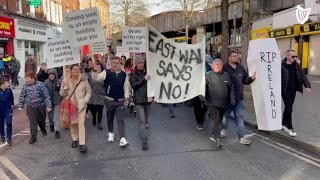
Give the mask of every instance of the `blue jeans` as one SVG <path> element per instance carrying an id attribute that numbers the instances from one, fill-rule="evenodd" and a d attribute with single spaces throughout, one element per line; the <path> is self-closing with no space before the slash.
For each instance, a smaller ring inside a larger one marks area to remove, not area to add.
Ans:
<path id="1" fill-rule="evenodd" d="M 174 108 L 177 106 L 174 104 L 167 104 L 168 108 L 169 106 L 169 111 L 170 115 L 174 115 Z"/>
<path id="2" fill-rule="evenodd" d="M 12 118 L 13 112 L 11 108 L 10 109 L 1 111 L 0 114 L 0 132 L 1 138 L 5 138 L 5 137 L 10 141 L 11 141 L 12 135 Z M 5 136 L 5 128 L 4 130 L 5 125 L 6 123 L 7 131 L 7 136 Z"/>
<path id="3" fill-rule="evenodd" d="M 236 125 L 238 137 L 240 139 L 245 135 L 244 118 L 243 119 L 244 109 L 244 100 L 239 101 L 241 102 L 236 102 L 238 103 L 234 106 L 229 105 L 227 108 L 223 118 L 222 125 L 222 129 L 224 129 L 226 130 L 228 126 L 228 121 L 232 110 L 235 116 Z"/>

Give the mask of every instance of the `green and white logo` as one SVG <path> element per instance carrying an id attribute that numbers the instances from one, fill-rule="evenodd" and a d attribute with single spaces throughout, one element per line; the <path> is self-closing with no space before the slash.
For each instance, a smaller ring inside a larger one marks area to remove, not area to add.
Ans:
<path id="1" fill-rule="evenodd" d="M 28 5 L 32 5 L 36 8 L 40 8 L 39 7 L 42 3 L 42 1 L 40 0 L 28 0 L 27 3 Z"/>

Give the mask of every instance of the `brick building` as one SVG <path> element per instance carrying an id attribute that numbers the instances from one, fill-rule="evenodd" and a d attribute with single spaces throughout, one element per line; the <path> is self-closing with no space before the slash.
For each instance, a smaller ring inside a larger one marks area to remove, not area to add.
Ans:
<path id="1" fill-rule="evenodd" d="M 23 76 L 26 57 L 28 54 L 32 54 L 37 60 L 39 64 L 47 61 L 46 54 L 45 44 L 48 39 L 58 38 L 62 36 L 62 31 L 61 27 L 63 19 L 63 14 L 72 11 L 76 11 L 80 9 L 79 0 L 0 0 L 0 55 L 10 54 L 14 54 L 18 60 L 20 60 L 22 67 L 20 72 L 20 76 Z"/>

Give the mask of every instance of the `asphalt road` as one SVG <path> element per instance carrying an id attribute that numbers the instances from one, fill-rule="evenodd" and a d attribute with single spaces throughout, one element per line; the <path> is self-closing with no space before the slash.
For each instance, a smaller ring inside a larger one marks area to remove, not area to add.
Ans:
<path id="1" fill-rule="evenodd" d="M 124 149 L 119 147 L 119 140 L 116 131 L 116 141 L 111 144 L 107 142 L 107 136 L 106 123 L 104 123 L 104 130 L 100 131 L 93 127 L 90 120 L 87 120 L 87 145 L 89 150 L 87 154 L 82 154 L 76 149 L 72 149 L 69 130 L 62 130 L 62 139 L 54 140 L 54 134 L 50 133 L 47 137 L 43 137 L 39 132 L 38 141 L 35 145 L 28 145 L 29 136 L 25 136 L 24 140 L 2 153 L 0 160 L 0 179 L 8 179 L 28 178 L 33 180 L 56 179 L 66 180 L 70 179 L 133 180 L 210 180 L 214 179 L 221 180 L 250 180 L 279 179 L 283 180 L 320 179 L 320 164 L 316 159 L 310 160 L 303 152 L 283 149 L 278 142 L 268 141 L 268 137 L 257 135 L 252 136 L 254 143 L 250 146 L 240 145 L 237 141 L 234 127 L 229 128 L 234 132 L 225 140 L 223 150 L 216 150 L 215 145 L 209 140 L 207 120 L 205 131 L 197 131 L 192 108 L 178 106 L 175 119 L 170 119 L 168 109 L 157 106 L 152 107 L 150 120 L 150 138 L 148 151 L 142 151 L 140 141 L 138 137 L 138 122 L 132 117 L 126 118 L 126 133 L 130 146 Z"/>

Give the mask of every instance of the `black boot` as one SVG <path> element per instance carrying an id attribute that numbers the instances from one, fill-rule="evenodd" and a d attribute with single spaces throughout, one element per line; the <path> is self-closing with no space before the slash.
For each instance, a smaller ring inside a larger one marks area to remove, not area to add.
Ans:
<path id="1" fill-rule="evenodd" d="M 41 129 L 43 136 L 47 136 L 47 132 L 45 128 L 43 128 Z"/>
<path id="2" fill-rule="evenodd" d="M 86 145 L 80 145 L 80 149 L 79 147 L 81 153 L 86 153 L 87 152 L 87 148 Z"/>
<path id="3" fill-rule="evenodd" d="M 55 133 L 55 138 L 58 139 L 60 138 L 60 133 L 61 132 L 57 131 Z"/>
<path id="4" fill-rule="evenodd" d="M 32 136 L 30 140 L 29 139 L 29 144 L 33 144 L 37 141 L 37 137 L 36 136 Z"/>
<path id="5" fill-rule="evenodd" d="M 77 148 L 78 146 L 78 141 L 73 141 L 71 147 L 73 148 Z"/>
<path id="6" fill-rule="evenodd" d="M 142 150 L 148 150 L 148 145 L 147 141 L 143 142 L 142 143 Z"/>
<path id="7" fill-rule="evenodd" d="M 103 130 L 103 128 L 101 124 L 102 123 L 98 123 L 98 127 L 96 127 L 100 130 Z"/>
<path id="8" fill-rule="evenodd" d="M 54 125 L 50 125 L 50 132 L 53 132 L 51 133 L 55 132 L 55 130 Z"/>

